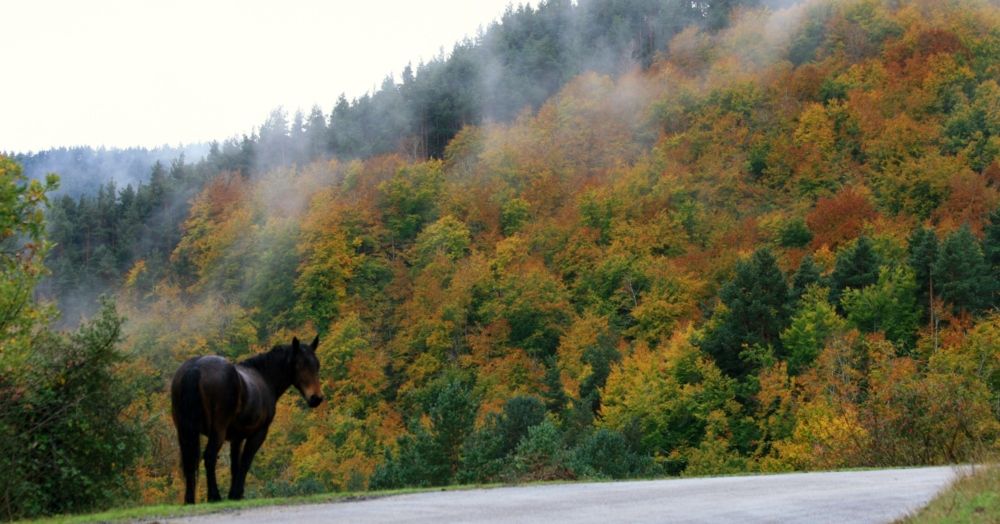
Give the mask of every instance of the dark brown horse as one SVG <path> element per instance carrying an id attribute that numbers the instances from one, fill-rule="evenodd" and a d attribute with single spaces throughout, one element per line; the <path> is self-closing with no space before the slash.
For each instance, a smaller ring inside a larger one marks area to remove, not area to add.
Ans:
<path id="1" fill-rule="evenodd" d="M 230 441 L 232 479 L 228 499 L 242 499 L 246 476 L 255 454 L 263 442 L 275 414 L 276 402 L 290 386 L 295 386 L 312 408 L 318 406 L 323 399 L 318 378 L 319 363 L 315 353 L 319 341 L 317 336 L 310 346 L 301 346 L 298 338 L 293 338 L 291 345 L 279 346 L 234 365 L 225 358 L 218 356 L 197 357 L 184 362 L 173 377 L 171 388 L 172 414 L 179 441 L 182 466 L 185 478 L 185 503 L 194 503 L 200 446 L 200 435 L 206 435 L 208 440 L 204 455 L 208 488 L 208 502 L 221 500 L 216 480 L 215 469 L 218 454 L 224 441 Z"/>

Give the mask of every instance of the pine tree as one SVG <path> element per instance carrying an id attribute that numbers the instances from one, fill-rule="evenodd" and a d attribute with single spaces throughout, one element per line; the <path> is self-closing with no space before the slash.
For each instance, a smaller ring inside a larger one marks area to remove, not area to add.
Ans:
<path id="1" fill-rule="evenodd" d="M 542 393 L 546 408 L 553 413 L 561 413 L 567 405 L 568 399 L 561 381 L 559 369 L 554 356 L 546 359 L 544 382 L 544 389 Z"/>
<path id="2" fill-rule="evenodd" d="M 983 244 L 983 250 L 986 261 L 991 270 L 993 296 L 992 307 L 1000 307 L 1000 206 L 990 214 L 988 224 L 985 226 Z"/>
<path id="3" fill-rule="evenodd" d="M 714 358 L 720 369 L 728 375 L 736 377 L 744 376 L 752 371 L 752 364 L 748 364 L 740 355 L 745 349 L 773 347 L 777 355 L 781 354 L 780 334 L 788 324 L 788 288 L 784 276 L 770 251 L 764 248 L 754 253 L 749 260 L 738 262 L 733 280 L 724 285 L 720 292 L 720 298 L 725 307 L 723 315 L 701 342 L 702 349 Z"/>
<path id="4" fill-rule="evenodd" d="M 306 123 L 305 133 L 306 149 L 309 159 L 316 159 L 325 154 L 327 147 L 327 127 L 324 115 L 319 106 L 313 106 Z"/>
<path id="5" fill-rule="evenodd" d="M 297 110 L 293 117 L 291 125 L 289 129 L 289 160 L 298 163 L 306 162 L 309 160 L 306 140 L 306 129 L 305 116 L 301 110 Z"/>
<path id="6" fill-rule="evenodd" d="M 917 288 L 917 299 L 926 316 L 933 315 L 934 283 L 932 275 L 932 270 L 938 254 L 938 240 L 933 230 L 921 227 L 913 232 L 909 239 L 908 246 L 909 264 L 914 272 Z"/>
<path id="7" fill-rule="evenodd" d="M 836 306 L 839 312 L 843 312 L 840 302 L 841 297 L 846 289 L 860 289 L 876 283 L 878 279 L 880 260 L 874 249 L 870 239 L 866 236 L 860 236 L 852 247 L 843 251 L 837 256 L 835 268 L 831 278 L 830 302 Z"/>
<path id="8" fill-rule="evenodd" d="M 963 225 L 960 229 L 949 235 L 942 244 L 937 258 L 932 270 L 932 277 L 935 282 L 940 298 L 952 305 L 956 312 L 976 313 L 989 307 L 992 301 L 993 288 L 995 280 L 979 246 L 968 225 Z"/>
<path id="9" fill-rule="evenodd" d="M 801 298 L 809 285 L 821 282 L 821 276 L 818 268 L 815 264 L 811 255 L 807 255 L 801 262 L 793 277 L 792 284 L 789 297 L 791 302 L 798 302 Z"/>

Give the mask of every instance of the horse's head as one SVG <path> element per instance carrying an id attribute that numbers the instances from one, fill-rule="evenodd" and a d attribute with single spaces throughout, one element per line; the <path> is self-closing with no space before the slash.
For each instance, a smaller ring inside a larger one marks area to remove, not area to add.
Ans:
<path id="1" fill-rule="evenodd" d="M 296 336 L 292 342 L 292 349 L 290 357 L 293 370 L 293 384 L 303 396 L 311 408 L 318 406 L 323 400 L 322 392 L 319 377 L 319 363 L 316 353 L 318 342 L 318 335 L 309 346 L 302 346 Z"/>

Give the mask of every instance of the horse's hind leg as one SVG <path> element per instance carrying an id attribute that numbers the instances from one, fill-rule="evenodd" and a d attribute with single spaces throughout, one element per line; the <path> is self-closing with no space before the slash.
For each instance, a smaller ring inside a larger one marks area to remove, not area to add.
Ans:
<path id="1" fill-rule="evenodd" d="M 267 436 L 267 426 L 248 437 L 245 442 L 240 460 L 240 468 L 239 475 L 233 479 L 233 484 L 230 494 L 230 499 L 238 500 L 243 498 L 246 477 L 255 455 Z"/>
<path id="2" fill-rule="evenodd" d="M 208 502 L 220 501 L 221 497 L 218 488 L 216 478 L 216 466 L 218 455 L 224 440 L 224 433 L 214 431 L 210 433 L 204 455 L 208 488 Z"/>
<path id="3" fill-rule="evenodd" d="M 230 442 L 231 472 L 231 481 L 230 490 L 228 496 L 229 500 L 238 500 L 242 498 L 241 475 L 241 456 L 243 439 L 233 438 Z"/>
<path id="4" fill-rule="evenodd" d="M 192 505 L 195 501 L 195 493 L 197 482 L 197 475 L 199 463 L 199 448 L 200 444 L 197 429 L 193 432 L 187 432 L 183 433 L 179 431 L 179 440 L 182 462 L 182 467 L 185 480 L 185 489 L 184 502 Z"/>
<path id="5" fill-rule="evenodd" d="M 171 404 L 173 422 L 176 428 L 181 457 L 181 465 L 185 480 L 185 490 L 184 501 L 188 504 L 194 504 L 200 451 L 200 436 L 203 415 L 201 398 L 199 387 L 201 372 L 195 361 L 191 360 L 182 365 L 175 376 L 171 386 Z"/>

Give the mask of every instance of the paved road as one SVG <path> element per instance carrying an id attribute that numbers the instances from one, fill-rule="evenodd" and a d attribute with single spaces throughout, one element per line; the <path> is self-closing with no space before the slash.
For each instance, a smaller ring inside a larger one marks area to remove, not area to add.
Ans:
<path id="1" fill-rule="evenodd" d="M 960 472 L 953 467 L 935 467 L 848 472 L 794 474 L 528 486 L 410 494 L 359 501 L 312 505 L 273 507 L 210 515 L 174 522 L 251 524 L 281 522 L 296 523 L 319 522 L 410 523 L 473 522 L 479 523 L 554 522 L 595 523 L 622 522 L 741 522 L 863 523 L 890 522 L 924 505 Z"/>

